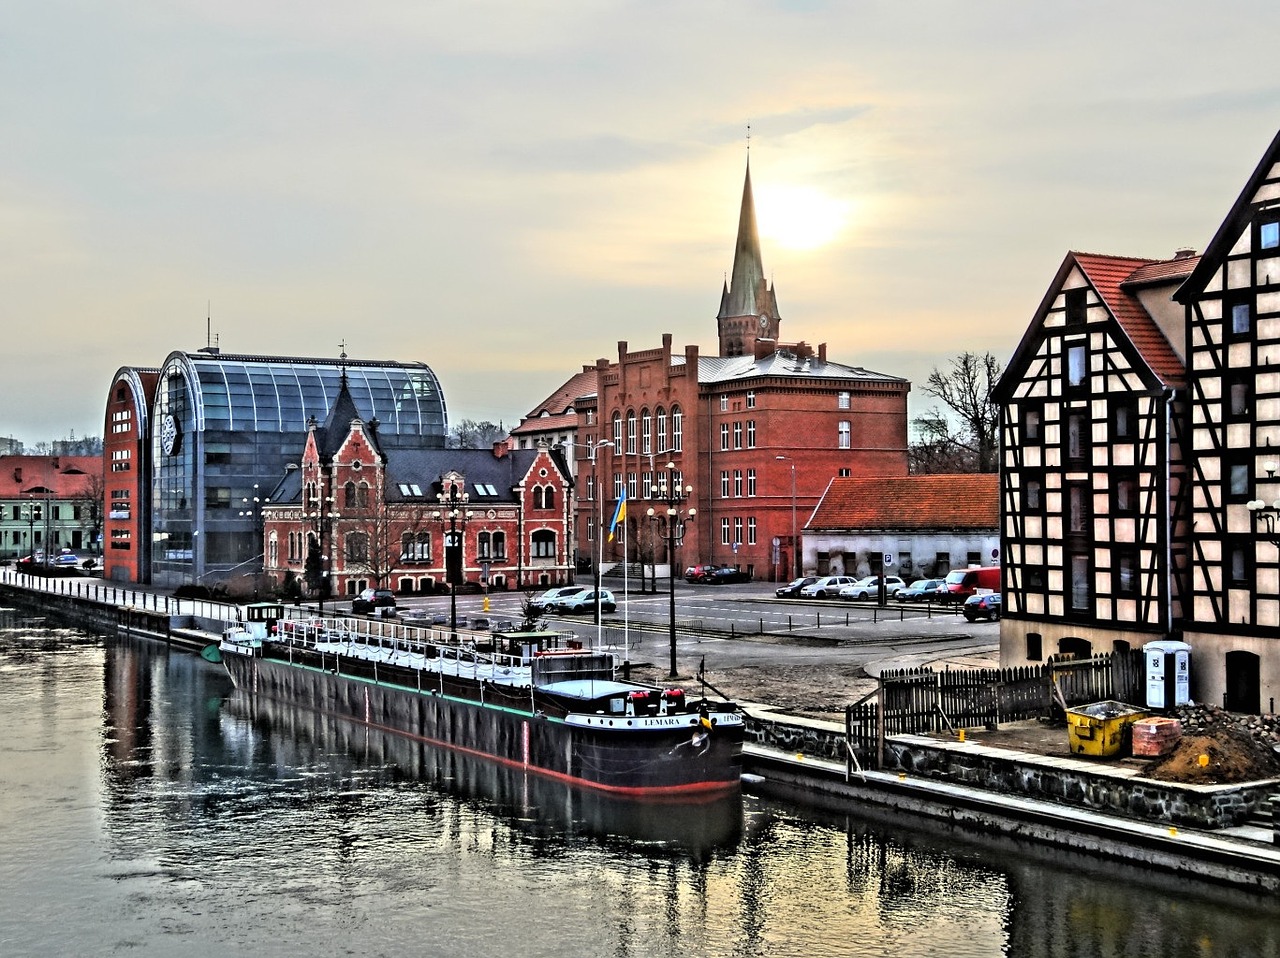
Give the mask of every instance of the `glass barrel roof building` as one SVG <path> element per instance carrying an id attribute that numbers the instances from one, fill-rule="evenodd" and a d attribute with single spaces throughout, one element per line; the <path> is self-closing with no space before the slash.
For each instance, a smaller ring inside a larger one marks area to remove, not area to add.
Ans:
<path id="1" fill-rule="evenodd" d="M 426 364 L 224 354 L 211 347 L 194 352 L 172 352 L 161 367 L 152 418 L 151 578 L 158 585 L 213 584 L 256 573 L 262 557 L 260 502 L 284 475 L 286 465 L 300 461 L 310 417 L 323 422 L 339 391 L 343 373 L 361 418 L 378 420 L 378 439 L 385 448 L 444 448 L 448 425 L 444 396 L 434 373 Z"/>

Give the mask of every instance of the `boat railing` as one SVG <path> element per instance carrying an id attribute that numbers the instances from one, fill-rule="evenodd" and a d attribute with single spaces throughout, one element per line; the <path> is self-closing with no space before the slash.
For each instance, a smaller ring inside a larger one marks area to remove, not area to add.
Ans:
<path id="1" fill-rule="evenodd" d="M 378 662 L 473 678 L 510 681 L 512 675 L 527 672 L 528 666 L 521 656 L 506 654 L 484 646 L 492 642 L 492 637 L 485 633 L 458 632 L 456 636 L 448 629 L 409 627 L 370 620 L 313 617 L 282 620 L 277 626 L 276 639 L 288 645 L 317 653 L 338 654 L 367 661 Z"/>

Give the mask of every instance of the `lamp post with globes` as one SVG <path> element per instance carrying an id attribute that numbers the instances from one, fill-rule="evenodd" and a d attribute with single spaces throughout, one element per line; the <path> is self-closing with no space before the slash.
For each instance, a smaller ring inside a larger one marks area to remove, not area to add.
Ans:
<path id="1" fill-rule="evenodd" d="M 303 516 L 314 534 L 308 537 L 308 548 L 304 563 L 304 574 L 308 587 L 314 589 L 318 597 L 318 613 L 323 616 L 323 603 L 330 590 L 330 580 L 328 564 L 330 551 L 330 533 L 332 525 L 334 500 L 332 496 L 324 496 L 319 490 L 308 487 L 304 492 Z M 315 554 L 312 558 L 311 542 L 315 542 Z"/>
<path id="2" fill-rule="evenodd" d="M 801 575 L 801 565 L 799 559 L 799 550 L 797 538 L 797 508 L 796 485 L 796 474 L 795 461 L 790 456 L 778 455 L 775 460 L 788 462 L 791 470 L 791 547 L 793 571 L 793 577 L 798 579 Z"/>
<path id="3" fill-rule="evenodd" d="M 461 490 L 457 481 L 450 481 L 447 492 L 436 494 L 440 507 L 432 516 L 446 526 L 444 555 L 446 580 L 450 587 L 450 620 L 452 641 L 457 641 L 457 613 L 456 604 L 457 586 L 461 584 L 465 567 L 463 537 L 466 523 L 474 515 L 467 507 L 469 503 L 469 494 Z M 464 532 L 459 532 L 459 523 L 463 528 Z"/>
<path id="4" fill-rule="evenodd" d="M 1254 520 L 1255 528 L 1259 528 L 1262 533 L 1262 537 L 1273 545 L 1280 547 L 1280 530 L 1276 521 L 1280 516 L 1280 497 L 1270 504 L 1261 499 L 1253 500 L 1245 503 Z M 1280 467 L 1275 461 L 1267 461 L 1262 465 L 1270 481 L 1274 481 L 1276 472 Z"/>
<path id="5" fill-rule="evenodd" d="M 646 514 L 660 536 L 666 540 L 669 569 L 669 678 L 677 677 L 676 651 L 675 580 L 677 547 L 682 542 L 686 526 L 696 517 L 696 508 L 688 508 L 682 512 L 683 505 L 692 496 L 693 486 L 680 487 L 674 462 L 668 462 L 666 478 L 660 478 L 654 496 L 665 504 L 665 510 L 661 513 L 650 507 Z"/>
<path id="6" fill-rule="evenodd" d="M 596 553 L 592 556 L 594 600 L 594 618 L 597 631 L 597 647 L 602 642 L 602 619 L 600 599 L 604 533 L 603 526 L 603 496 L 599 481 L 598 470 L 598 450 L 606 447 L 613 448 L 613 442 L 609 440 L 600 440 L 587 446 L 591 467 L 591 497 L 594 498 L 596 549 Z"/>
<path id="7" fill-rule="evenodd" d="M 253 497 L 242 497 L 242 508 L 238 513 L 240 518 L 249 518 L 253 527 L 254 537 L 255 557 L 261 561 L 259 569 L 255 575 L 254 590 L 255 601 L 258 595 L 260 579 L 265 570 L 265 531 L 263 527 L 262 512 L 263 507 L 271 502 L 270 497 L 259 496 L 259 483 L 253 483 Z"/>

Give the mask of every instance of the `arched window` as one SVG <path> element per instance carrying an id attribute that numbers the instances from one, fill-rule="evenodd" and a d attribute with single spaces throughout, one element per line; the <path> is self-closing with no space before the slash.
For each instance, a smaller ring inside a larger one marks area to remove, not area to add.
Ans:
<path id="1" fill-rule="evenodd" d="M 671 451 L 679 452 L 682 451 L 682 439 L 683 417 L 681 409 L 677 406 L 673 406 L 671 411 L 672 423 L 672 440 Z"/>
<path id="2" fill-rule="evenodd" d="M 626 453 L 630 455 L 636 454 L 636 442 L 637 438 L 636 425 L 636 415 L 634 410 L 629 410 L 627 414 L 627 422 Z"/>
<path id="3" fill-rule="evenodd" d="M 348 481 L 344 486 L 344 506 L 349 508 L 357 506 L 358 496 L 356 484 L 352 481 Z"/>
<path id="4" fill-rule="evenodd" d="M 533 509 L 543 509 L 543 489 L 540 485 L 533 488 L 532 499 Z"/>
<path id="5" fill-rule="evenodd" d="M 429 533 L 425 532 L 420 532 L 416 535 L 414 558 L 420 561 L 428 561 L 431 557 L 431 538 Z"/>
<path id="6" fill-rule="evenodd" d="M 480 560 L 487 560 L 491 559 L 491 534 L 485 530 L 477 534 L 477 558 Z"/>
<path id="7" fill-rule="evenodd" d="M 505 542 L 505 533 L 500 531 L 492 533 L 492 544 L 493 558 L 496 560 L 504 560 L 506 557 Z"/>
<path id="8" fill-rule="evenodd" d="M 647 455 L 652 452 L 652 419 L 647 408 L 641 410 L 641 444 L 640 453 Z"/>
<path id="9" fill-rule="evenodd" d="M 543 502 L 543 507 L 546 509 L 555 509 L 555 489 L 549 486 L 544 488 L 543 493 L 544 497 Z"/>
<path id="10" fill-rule="evenodd" d="M 414 536 L 412 532 L 404 532 L 401 536 L 401 552 L 400 557 L 401 561 L 409 561 L 413 559 Z"/>
<path id="11" fill-rule="evenodd" d="M 657 445 L 656 452 L 663 453 L 667 451 L 667 415 L 664 407 L 659 407 L 656 411 L 656 428 L 657 434 L 656 439 Z"/>
<path id="12" fill-rule="evenodd" d="M 369 501 L 370 485 L 366 482 L 362 482 L 357 489 L 358 506 L 366 509 L 369 505 Z"/>
<path id="13" fill-rule="evenodd" d="M 369 538 L 367 534 L 362 532 L 352 532 L 347 535 L 345 541 L 345 554 L 347 562 L 360 563 L 367 563 L 369 559 Z"/>
<path id="14" fill-rule="evenodd" d="M 554 558 L 556 554 L 556 534 L 550 530 L 539 530 L 532 533 L 531 541 L 533 558 Z"/>
<path id="15" fill-rule="evenodd" d="M 269 543 L 269 564 L 273 566 L 278 565 L 278 537 L 276 533 L 272 532 Z"/>
<path id="16" fill-rule="evenodd" d="M 622 418 L 620 412 L 615 412 L 613 416 L 613 443 L 615 452 L 622 450 Z"/>

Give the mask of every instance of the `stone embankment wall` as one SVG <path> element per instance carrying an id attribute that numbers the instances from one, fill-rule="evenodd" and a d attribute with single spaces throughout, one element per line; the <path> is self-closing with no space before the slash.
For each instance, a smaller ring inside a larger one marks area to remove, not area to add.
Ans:
<path id="1" fill-rule="evenodd" d="M 1072 805 L 1101 812 L 1186 827 L 1213 829 L 1241 824 L 1257 811 L 1267 807 L 1271 796 L 1280 790 L 1280 781 L 1273 780 L 1235 785 L 1186 785 L 1142 778 L 1129 769 L 1119 769 L 1076 759 L 1047 759 L 1039 762 L 1021 753 L 911 735 L 887 737 L 884 769 L 983 790 Z M 842 763 L 847 759 L 842 724 L 814 721 L 764 711 L 748 716 L 747 739 L 764 748 Z"/>

